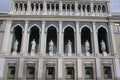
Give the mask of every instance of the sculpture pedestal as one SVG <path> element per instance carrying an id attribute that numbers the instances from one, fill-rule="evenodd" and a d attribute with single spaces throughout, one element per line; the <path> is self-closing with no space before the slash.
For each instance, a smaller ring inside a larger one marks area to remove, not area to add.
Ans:
<path id="1" fill-rule="evenodd" d="M 53 56 L 53 53 L 51 52 L 49 52 L 49 56 Z"/>
<path id="2" fill-rule="evenodd" d="M 33 51 L 31 51 L 31 56 L 34 56 L 35 54 L 35 52 Z"/>
<path id="3" fill-rule="evenodd" d="M 88 52 L 86 52 L 86 56 L 90 56 L 90 53 Z"/>
<path id="4" fill-rule="evenodd" d="M 70 53 L 68 53 L 68 56 L 72 56 L 72 54 Z"/>
<path id="5" fill-rule="evenodd" d="M 104 56 L 107 56 L 107 52 L 105 50 L 103 53 Z"/>
<path id="6" fill-rule="evenodd" d="M 12 53 L 13 56 L 16 56 L 17 54 L 16 50 L 15 52 L 14 50 Z"/>

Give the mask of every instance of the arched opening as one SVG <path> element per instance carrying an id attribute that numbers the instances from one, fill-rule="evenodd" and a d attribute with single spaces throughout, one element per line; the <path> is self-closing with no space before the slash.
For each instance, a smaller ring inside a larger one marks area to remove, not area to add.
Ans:
<path id="1" fill-rule="evenodd" d="M 64 12 L 66 7 L 64 3 L 63 5 L 63 10 Z"/>
<path id="2" fill-rule="evenodd" d="M 20 7 L 20 11 L 22 11 L 23 6 L 21 2 Z"/>
<path id="3" fill-rule="evenodd" d="M 98 39 L 99 49 L 99 53 L 102 53 L 103 52 L 101 42 L 103 41 L 105 44 L 106 52 L 108 53 L 109 52 L 108 47 L 108 42 L 107 33 L 106 29 L 105 29 L 102 27 L 98 29 Z"/>
<path id="4" fill-rule="evenodd" d="M 38 11 L 39 7 L 38 3 L 37 5 L 36 3 L 36 11 Z"/>
<path id="5" fill-rule="evenodd" d="M 34 9 L 34 4 L 31 4 L 31 11 L 35 10 Z"/>
<path id="6" fill-rule="evenodd" d="M 87 12 L 91 12 L 90 5 L 87 5 Z"/>
<path id="7" fill-rule="evenodd" d="M 94 5 L 94 12 L 97 12 L 97 7 L 98 6 Z"/>
<path id="8" fill-rule="evenodd" d="M 81 12 L 81 5 L 79 3 L 78 8 L 79 12 Z"/>
<path id="9" fill-rule="evenodd" d="M 17 48 L 16 52 L 19 53 L 20 53 L 21 48 L 22 36 L 22 28 L 20 26 L 16 26 L 13 30 L 13 34 L 12 43 L 11 52 L 15 51 L 14 50 L 15 41 L 17 40 L 18 42 Z"/>
<path id="10" fill-rule="evenodd" d="M 49 53 L 49 42 L 52 40 L 54 44 L 53 51 L 53 53 L 56 53 L 57 51 L 57 29 L 54 27 L 52 26 L 47 29 L 47 33 L 46 46 L 46 53 Z"/>
<path id="11" fill-rule="evenodd" d="M 40 10 L 43 11 L 43 4 L 40 4 Z"/>
<path id="12" fill-rule="evenodd" d="M 25 11 L 27 11 L 27 4 L 24 4 Z"/>
<path id="13" fill-rule="evenodd" d="M 47 4 L 47 11 L 50 11 L 50 4 Z"/>
<path id="14" fill-rule="evenodd" d="M 56 4 L 56 11 L 59 11 L 59 4 Z"/>
<path id="15" fill-rule="evenodd" d="M 53 3 L 51 8 L 53 12 L 55 7 Z"/>
<path id="16" fill-rule="evenodd" d="M 101 11 L 101 6 L 99 4 L 98 9 L 99 14 Z"/>
<path id="17" fill-rule="evenodd" d="M 70 9 L 70 4 L 67 4 L 67 10 L 69 13 Z"/>
<path id="18" fill-rule="evenodd" d="M 105 13 L 106 13 L 106 9 L 104 5 L 102 7 L 102 12 Z"/>
<path id="19" fill-rule="evenodd" d="M 76 5 L 72 4 L 72 8 L 71 8 L 74 13 L 75 10 L 75 6 Z"/>
<path id="20" fill-rule="evenodd" d="M 15 10 L 18 11 L 18 3 L 16 3 L 15 6 Z"/>
<path id="21" fill-rule="evenodd" d="M 64 53 L 67 53 L 68 52 L 67 47 L 67 46 L 69 39 L 72 44 L 72 53 L 75 53 L 75 47 L 74 36 L 74 32 L 73 27 L 72 29 L 69 25 L 66 29 L 65 27 L 64 34 Z"/>
<path id="22" fill-rule="evenodd" d="M 83 12 L 85 12 L 85 5 L 83 5 L 82 8 Z"/>
<path id="23" fill-rule="evenodd" d="M 39 51 L 39 42 L 40 32 L 38 27 L 34 26 L 30 29 L 30 31 L 29 44 L 28 49 L 28 53 L 32 52 L 31 51 L 32 45 L 33 38 L 34 39 L 36 44 L 35 49 L 35 53 L 38 53 Z"/>
<path id="24" fill-rule="evenodd" d="M 83 29 L 82 27 L 81 34 L 81 41 L 82 53 L 86 53 L 85 44 L 87 40 L 89 43 L 89 52 L 92 53 L 92 45 L 91 41 L 92 43 L 91 38 L 91 32 L 89 28 L 88 27 L 84 27 Z"/>

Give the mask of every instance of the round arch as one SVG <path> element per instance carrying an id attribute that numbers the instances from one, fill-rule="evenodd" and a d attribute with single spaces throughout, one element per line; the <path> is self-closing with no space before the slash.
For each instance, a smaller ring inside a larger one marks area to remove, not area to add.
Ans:
<path id="1" fill-rule="evenodd" d="M 56 29 L 58 33 L 58 27 L 53 24 L 50 24 L 50 25 L 46 27 L 45 32 L 47 32 L 50 27 L 52 27 L 56 28 Z"/>
<path id="2" fill-rule="evenodd" d="M 63 29 L 63 33 L 67 27 L 71 27 L 75 33 L 75 28 L 73 26 L 69 25 L 65 26 Z"/>
<path id="3" fill-rule="evenodd" d="M 92 34 L 92 30 L 88 25 L 84 25 L 80 28 L 80 32 L 81 32 L 83 28 L 87 27 L 90 31 Z"/>

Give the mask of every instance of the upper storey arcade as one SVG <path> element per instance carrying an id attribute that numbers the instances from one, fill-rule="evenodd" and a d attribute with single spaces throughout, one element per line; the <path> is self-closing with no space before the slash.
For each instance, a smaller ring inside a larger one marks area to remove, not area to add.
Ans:
<path id="1" fill-rule="evenodd" d="M 59 15 L 74 16 L 107 16 L 109 12 L 109 1 L 107 0 L 11 0 L 11 3 L 10 14 L 17 15 Z"/>

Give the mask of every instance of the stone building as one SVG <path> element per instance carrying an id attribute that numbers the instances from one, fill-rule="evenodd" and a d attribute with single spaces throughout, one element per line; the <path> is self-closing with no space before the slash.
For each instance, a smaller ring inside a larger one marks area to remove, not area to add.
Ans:
<path id="1" fill-rule="evenodd" d="M 11 0 L 10 11 L 8 12 L 0 12 L 0 70 L 0 80 L 120 80 L 120 14 L 114 13 L 114 14 L 110 12 L 109 4 L 109 0 Z"/>

